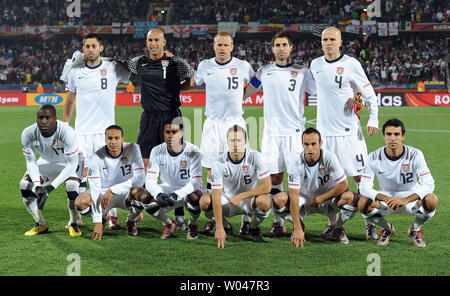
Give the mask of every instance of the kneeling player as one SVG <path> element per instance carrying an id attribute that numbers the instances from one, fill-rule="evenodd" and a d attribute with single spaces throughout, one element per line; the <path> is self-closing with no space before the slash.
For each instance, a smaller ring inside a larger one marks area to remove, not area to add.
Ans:
<path id="1" fill-rule="evenodd" d="M 170 237 L 177 228 L 176 223 L 165 214 L 176 208 L 183 206 L 190 212 L 190 218 L 188 224 L 188 228 L 187 239 L 196 239 L 198 236 L 198 218 L 200 214 L 199 204 L 199 200 L 203 193 L 201 158 L 199 148 L 183 139 L 184 132 L 183 130 L 182 117 L 178 117 L 173 120 L 164 124 L 164 143 L 153 148 L 150 155 L 150 161 L 147 171 L 145 185 L 151 196 L 151 199 L 141 202 L 146 211 L 164 224 L 162 239 Z M 158 184 L 158 175 L 161 180 L 161 184 Z"/>
<path id="2" fill-rule="evenodd" d="M 290 209 L 295 229 L 295 227 L 293 211 L 297 214 L 299 210 L 301 225 L 304 217 L 312 214 L 319 213 L 331 218 L 340 212 L 341 214 L 334 225 L 329 225 L 327 229 L 320 235 L 323 238 L 329 238 L 334 237 L 341 243 L 348 244 L 349 242 L 343 227 L 344 223 L 348 220 L 353 217 L 357 210 L 358 199 L 356 194 L 348 190 L 348 183 L 346 175 L 337 158 L 333 153 L 321 148 L 322 144 L 320 132 L 313 128 L 307 128 L 302 135 L 302 143 L 304 152 L 296 156 L 294 160 L 290 163 L 288 168 L 289 176 L 289 194 L 282 192 L 274 196 L 274 211 L 277 211 L 280 217 L 286 216 Z M 294 204 L 291 203 L 295 200 Z"/>
<path id="3" fill-rule="evenodd" d="M 140 200 L 145 198 L 148 194 L 143 187 L 145 179 L 144 166 L 139 147 L 136 143 L 125 143 L 121 126 L 113 125 L 106 129 L 105 134 L 106 145 L 95 152 L 91 164 L 88 176 L 90 189 L 80 194 L 75 201 L 75 205 L 78 211 L 83 215 L 91 215 L 95 225 L 92 238 L 94 240 L 101 240 L 103 236 L 105 217 L 106 212 L 113 208 L 120 208 L 131 211 L 127 219 L 127 231 L 128 235 L 137 235 L 136 225 L 143 217 L 139 215 L 143 208 L 140 204 Z"/>
<path id="4" fill-rule="evenodd" d="M 388 245 L 391 238 L 395 233 L 395 229 L 392 224 L 386 221 L 383 215 L 389 215 L 393 213 L 401 213 L 416 216 L 415 220 L 408 230 L 408 234 L 412 239 L 414 246 L 425 247 L 426 245 L 421 235 L 421 227 L 433 217 L 439 200 L 433 192 L 435 187 L 433 178 L 420 150 L 403 144 L 405 136 L 405 127 L 399 119 L 390 119 L 383 126 L 383 138 L 386 145 L 369 154 L 368 164 L 362 176 L 360 189 L 361 195 L 358 206 L 364 217 L 383 228 L 377 245 Z M 380 188 L 379 192 L 373 189 L 373 183 L 376 175 Z"/>
<path id="5" fill-rule="evenodd" d="M 42 233 L 48 232 L 48 228 L 47 223 L 43 216 L 41 211 L 49 194 L 64 181 L 67 193 L 70 218 L 68 229 L 71 236 L 76 236 L 80 232 L 76 223 L 77 213 L 74 206 L 74 201 L 77 195 L 83 168 L 79 158 L 75 132 L 70 126 L 61 121 L 57 120 L 55 108 L 51 105 L 42 105 L 37 112 L 37 122 L 23 130 L 21 138 L 22 149 L 27 165 L 27 171 L 20 182 L 20 188 L 25 206 L 34 219 L 36 224 L 33 228 L 25 233 L 26 237 Z M 36 161 L 36 153 L 40 154 L 40 158 Z"/>
<path id="6" fill-rule="evenodd" d="M 223 248 L 226 240 L 226 235 L 223 223 L 223 217 L 232 217 L 236 215 L 244 215 L 253 216 L 250 226 L 250 234 L 252 234 L 254 242 L 265 242 L 258 226 L 269 214 L 271 206 L 271 199 L 269 193 L 271 188 L 270 173 L 263 161 L 260 153 L 246 147 L 247 141 L 246 131 L 238 125 L 235 125 L 228 130 L 227 135 L 228 153 L 222 155 L 221 159 L 213 164 L 211 172 L 212 174 L 212 189 L 211 194 L 203 195 L 200 201 L 200 208 L 208 218 L 212 218 L 213 213 L 216 225 L 215 238 L 218 243 L 218 248 Z"/>

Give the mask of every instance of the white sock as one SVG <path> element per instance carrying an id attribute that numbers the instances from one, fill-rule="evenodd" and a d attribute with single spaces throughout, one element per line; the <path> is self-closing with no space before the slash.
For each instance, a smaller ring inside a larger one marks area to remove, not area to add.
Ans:
<path id="1" fill-rule="evenodd" d="M 69 220 L 69 224 L 76 223 L 77 217 L 78 219 L 79 214 L 75 207 L 75 201 L 68 198 L 67 200 L 69 215 L 70 219 Z"/>
<path id="2" fill-rule="evenodd" d="M 23 198 L 23 202 L 28 211 L 32 216 L 34 218 L 35 222 L 41 224 L 41 225 L 45 225 L 47 224 L 40 210 L 38 209 L 37 202 L 36 198 L 32 197 L 28 198 Z"/>
<path id="3" fill-rule="evenodd" d="M 335 227 L 336 229 L 340 229 L 343 228 L 344 223 L 352 218 L 358 210 L 357 208 L 349 205 L 343 205 L 341 208 L 340 214 L 339 217 L 336 222 Z"/>
<path id="4" fill-rule="evenodd" d="M 270 212 L 270 210 L 268 211 L 264 211 L 257 207 L 254 210 L 255 212 L 253 216 L 253 218 L 250 225 L 250 228 L 254 229 L 258 227 L 259 224 L 267 218 Z"/>
<path id="5" fill-rule="evenodd" d="M 436 211 L 429 212 L 424 209 L 423 206 L 421 206 L 416 216 L 416 218 L 412 225 L 411 231 L 419 231 L 423 225 L 427 223 L 434 215 Z"/>

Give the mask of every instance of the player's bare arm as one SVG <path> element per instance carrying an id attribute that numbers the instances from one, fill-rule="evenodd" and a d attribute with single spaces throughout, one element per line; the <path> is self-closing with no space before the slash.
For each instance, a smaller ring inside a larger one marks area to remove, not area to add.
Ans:
<path id="1" fill-rule="evenodd" d="M 64 105 L 63 117 L 63 121 L 69 123 L 71 119 L 74 110 L 75 102 L 75 98 L 76 94 L 71 92 L 67 92 L 67 96 L 66 101 Z"/>
<path id="2" fill-rule="evenodd" d="M 299 205 L 299 198 L 300 190 L 298 189 L 289 189 L 290 208 L 290 212 L 292 217 L 293 222 L 293 226 L 294 228 L 292 233 L 291 240 L 292 244 L 297 248 L 300 244 L 301 247 L 303 247 L 305 239 L 304 237 L 304 233 L 300 222 Z"/>
<path id="3" fill-rule="evenodd" d="M 256 88 L 249 84 L 245 89 L 243 99 L 245 99 L 255 94 L 259 91 L 258 88 Z"/>
<path id="4" fill-rule="evenodd" d="M 234 196 L 230 199 L 230 203 L 235 207 L 236 207 L 245 199 L 258 196 L 260 195 L 269 194 L 269 193 L 271 189 L 271 183 L 270 176 L 268 176 L 260 180 L 260 184 L 250 191 L 244 192 Z"/>
<path id="5" fill-rule="evenodd" d="M 222 189 L 213 189 L 211 192 L 214 217 L 216 222 L 216 226 L 215 239 L 216 240 L 218 244 L 217 245 L 218 248 L 224 248 L 225 243 L 226 239 L 226 235 L 223 224 L 222 211 L 221 196 L 222 198 Z"/>
<path id="6" fill-rule="evenodd" d="M 320 204 L 324 202 L 337 196 L 339 196 L 343 193 L 348 189 L 348 182 L 346 178 L 344 181 L 338 184 L 329 191 L 323 194 L 316 197 L 313 201 L 311 205 L 317 208 L 321 205 Z"/>

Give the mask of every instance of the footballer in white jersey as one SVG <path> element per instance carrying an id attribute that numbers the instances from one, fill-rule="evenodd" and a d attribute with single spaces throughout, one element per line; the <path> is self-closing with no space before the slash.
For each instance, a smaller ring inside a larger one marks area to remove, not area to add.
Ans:
<path id="1" fill-rule="evenodd" d="M 41 211 L 49 194 L 62 183 L 65 182 L 68 199 L 69 213 L 73 219 L 72 214 L 76 212 L 72 202 L 78 194 L 78 189 L 83 167 L 82 163 L 78 162 L 83 159 L 79 155 L 76 139 L 75 132 L 70 126 L 56 118 L 56 111 L 54 107 L 50 105 L 43 105 L 38 109 L 36 123 L 24 129 L 21 136 L 22 150 L 26 160 L 27 170 L 20 182 L 20 187 L 24 204 L 34 219 L 37 224 L 29 231 L 25 235 L 33 235 L 48 231 L 47 223 L 43 217 Z M 40 157 L 36 161 L 38 153 Z"/>
<path id="2" fill-rule="evenodd" d="M 227 133 L 227 140 L 229 148 L 228 152 L 220 157 L 222 158 L 213 165 L 211 172 L 211 188 L 212 186 L 211 194 L 207 194 L 202 197 L 200 201 L 200 208 L 209 219 L 214 215 L 216 226 L 215 237 L 218 242 L 219 248 L 224 246 L 226 236 L 223 223 L 223 217 L 232 217 L 236 215 L 247 215 L 253 217 L 249 227 L 249 231 L 253 236 L 253 241 L 258 242 L 264 242 L 258 226 L 268 215 L 270 211 L 271 200 L 268 194 L 270 191 L 270 173 L 262 158 L 262 155 L 258 152 L 246 147 L 247 143 L 246 131 L 241 127 L 236 125 L 229 129 Z"/>
<path id="3" fill-rule="evenodd" d="M 127 232 L 131 235 L 138 235 L 134 227 L 139 215 L 143 208 L 140 204 L 141 198 L 147 198 L 148 194 L 144 188 L 145 176 L 144 166 L 139 147 L 137 144 L 124 142 L 123 131 L 121 127 L 116 125 L 112 125 L 106 129 L 105 134 L 106 145 L 98 150 L 94 153 L 89 171 L 88 178 L 90 189 L 82 193 L 77 197 L 75 205 L 78 211 L 83 215 L 91 215 L 95 225 L 92 238 L 94 240 L 98 240 L 102 239 L 103 233 L 103 227 L 102 223 L 105 219 L 106 212 L 112 208 L 120 208 L 131 211 L 127 219 Z M 130 231 L 130 228 L 135 231 Z"/>
<path id="4" fill-rule="evenodd" d="M 246 61 L 231 56 L 233 49 L 233 37 L 228 32 L 220 32 L 215 36 L 213 46 L 215 53 L 215 57 L 201 61 L 195 75 L 195 86 L 206 85 L 206 100 L 205 111 L 206 119 L 203 127 L 201 143 L 202 165 L 208 169 L 208 177 L 210 177 L 210 170 L 213 163 L 227 150 L 226 135 L 227 130 L 232 126 L 237 124 L 246 129 L 246 123 L 242 116 L 243 115 L 242 100 L 245 86 L 255 74 L 251 65 Z"/>
<path id="5" fill-rule="evenodd" d="M 183 129 L 182 118 L 177 118 L 175 121 L 164 124 L 164 143 L 154 147 L 150 154 L 150 160 L 145 181 L 145 186 L 150 194 L 152 201 L 142 204 L 147 212 L 164 224 L 162 239 L 168 238 L 173 235 L 173 231 L 177 230 L 176 225 L 173 220 L 166 215 L 167 212 L 176 208 L 184 207 L 189 211 L 190 215 L 187 238 L 194 239 L 198 237 L 198 218 L 200 214 L 199 205 L 199 200 L 203 193 L 201 157 L 199 148 L 191 143 L 184 141 L 183 137 L 184 133 Z"/>
<path id="6" fill-rule="evenodd" d="M 304 104 L 305 92 L 312 94 L 316 93 L 315 84 L 310 70 L 303 66 L 291 63 L 290 54 L 293 49 L 293 43 L 291 37 L 283 31 L 275 35 L 272 40 L 272 51 L 275 57 L 275 63 L 269 64 L 260 68 L 245 91 L 244 98 L 256 93 L 259 89 L 263 89 L 264 95 L 264 131 L 261 146 L 261 151 L 270 170 L 272 186 L 271 195 L 283 191 L 283 185 L 284 171 L 289 161 L 302 151 L 301 138 L 306 120 L 304 116 Z M 275 224 L 284 228 L 284 221 L 275 215 Z"/>
<path id="7" fill-rule="evenodd" d="M 434 214 L 437 206 L 438 198 L 433 192 L 435 187 L 434 180 L 424 158 L 423 154 L 419 149 L 403 144 L 405 136 L 405 127 L 401 121 L 395 118 L 387 121 L 383 126 L 383 138 L 386 145 L 369 154 L 369 159 L 361 180 L 360 191 L 361 195 L 359 205 L 360 210 L 367 219 L 383 228 L 378 245 L 387 245 L 391 236 L 395 234 L 395 230 L 391 223 L 387 222 L 383 216 L 395 213 L 403 213 L 416 216 L 416 219 L 410 227 L 408 235 L 411 236 L 415 246 L 426 247 L 420 233 L 422 225 L 429 221 Z M 378 178 L 379 190 L 374 189 L 374 178 Z"/>
<path id="8" fill-rule="evenodd" d="M 301 220 L 308 215 L 316 213 L 322 214 L 328 217 L 331 222 L 327 229 L 321 235 L 322 238 L 335 238 L 341 243 L 348 244 L 349 242 L 342 225 L 353 216 L 357 211 L 357 195 L 348 190 L 348 184 L 347 177 L 337 158 L 333 153 L 321 148 L 322 144 L 320 132 L 313 128 L 308 128 L 303 132 L 302 139 L 302 143 L 304 151 L 293 160 L 288 167 L 289 179 L 288 177 L 289 192 L 281 192 L 274 196 L 274 211 L 278 212 L 280 216 L 286 216 L 288 212 L 299 211 L 299 217 Z M 334 217 L 338 212 L 342 213 L 338 219 L 333 221 L 330 217 Z M 293 203 L 288 203 L 292 199 L 296 201 Z M 299 201 L 297 201 L 299 195 Z"/>
<path id="9" fill-rule="evenodd" d="M 64 121 L 69 123 L 72 116 L 76 98 L 76 108 L 75 129 L 78 139 L 79 148 L 85 157 L 86 168 L 84 173 L 82 182 L 80 186 L 83 192 L 86 187 L 86 177 L 90 159 L 93 154 L 100 148 L 105 145 L 105 137 L 104 132 L 107 127 L 115 123 L 115 95 L 117 86 L 119 82 L 127 82 L 130 78 L 131 72 L 123 66 L 114 61 L 108 60 L 100 56 L 103 50 L 102 40 L 99 35 L 93 33 L 85 36 L 83 40 L 83 55 L 77 55 L 80 57 L 72 63 L 66 77 L 66 90 L 68 94 L 64 108 Z M 109 227 L 112 229 L 119 229 L 116 210 L 114 208 L 110 213 Z"/>

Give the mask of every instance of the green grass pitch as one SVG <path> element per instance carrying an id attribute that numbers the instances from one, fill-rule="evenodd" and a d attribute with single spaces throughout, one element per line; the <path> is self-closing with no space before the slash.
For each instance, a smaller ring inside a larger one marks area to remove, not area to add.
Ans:
<path id="1" fill-rule="evenodd" d="M 1 107 L 0 112 L 1 131 L 0 144 L 2 175 L 0 179 L 0 253 L 0 275 L 65 276 L 71 262 L 69 254 L 78 254 L 80 261 L 80 274 L 84 276 L 94 275 L 175 276 L 211 275 L 220 276 L 309 276 L 313 275 L 332 276 L 347 275 L 364 276 L 371 261 L 367 260 L 370 253 L 379 254 L 381 275 L 389 276 L 394 275 L 416 276 L 425 275 L 450 275 L 449 261 L 450 181 L 449 159 L 450 129 L 450 108 L 424 107 L 380 107 L 379 112 L 380 127 L 388 118 L 397 117 L 404 121 L 407 130 L 405 143 L 422 150 L 436 183 L 436 193 L 439 199 L 438 209 L 434 217 L 423 228 L 427 247 L 423 249 L 415 248 L 406 232 L 414 217 L 403 215 L 394 215 L 387 217 L 396 227 L 397 233 L 387 247 L 378 247 L 375 242 L 366 242 L 364 234 L 364 221 L 359 213 L 345 225 L 350 244 L 344 245 L 320 239 L 318 235 L 326 228 L 327 220 L 324 216 L 314 215 L 305 218 L 307 241 L 302 249 L 291 246 L 289 238 L 266 239 L 266 243 L 254 244 L 249 237 L 242 237 L 237 234 L 240 226 L 240 217 L 230 218 L 235 234 L 228 238 L 224 249 L 218 249 L 213 237 L 201 235 L 197 240 L 188 241 L 185 237 L 186 232 L 177 233 L 174 239 L 161 240 L 162 225 L 144 211 L 144 221 L 138 225 L 139 237 L 127 237 L 124 229 L 116 231 L 106 230 L 103 241 L 90 241 L 93 225 L 90 217 L 85 217 L 82 237 L 70 237 L 64 227 L 68 220 L 67 203 L 63 185 L 51 194 L 43 213 L 49 225 L 49 233 L 26 238 L 23 234 L 35 224 L 23 205 L 18 183 L 26 169 L 25 160 L 21 152 L 20 135 L 25 127 L 35 122 L 36 107 Z M 135 142 L 139 120 L 142 109 L 138 107 L 116 107 L 116 122 L 124 128 L 126 141 Z M 249 130 L 251 147 L 259 149 L 258 140 L 261 130 L 262 107 L 245 107 L 244 117 L 254 130 Z M 203 112 L 202 107 L 182 107 L 183 115 L 189 119 L 191 128 L 185 138 L 198 145 L 202 121 L 199 117 Z M 384 144 L 380 132 L 366 139 L 369 153 Z M 316 107 L 305 107 L 307 126 L 315 126 Z M 261 225 L 262 232 L 267 233 L 270 229 L 273 219 L 272 213 Z M 121 227 L 125 224 L 126 212 L 118 209 Z M 368 117 L 367 112 L 362 111 L 362 125 L 366 124 Z M 199 222 L 200 229 L 208 220 L 201 215 Z M 58 118 L 62 119 L 62 107 L 57 107 Z M 292 225 L 287 222 L 288 233 Z M 355 185 L 350 181 L 353 190 Z"/>

